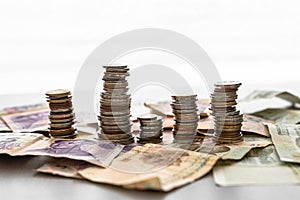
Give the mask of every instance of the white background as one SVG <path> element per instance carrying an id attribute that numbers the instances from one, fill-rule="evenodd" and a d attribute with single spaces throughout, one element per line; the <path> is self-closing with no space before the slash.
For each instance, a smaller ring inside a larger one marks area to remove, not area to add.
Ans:
<path id="1" fill-rule="evenodd" d="M 195 41 L 202 46 L 213 60 L 224 80 L 242 80 L 245 86 L 261 84 L 261 88 L 293 90 L 298 87 L 299 81 L 300 51 L 300 1 L 278 0 L 231 0 L 221 1 L 211 0 L 207 1 L 193 0 L 151 0 L 147 1 L 135 0 L 109 0 L 105 1 L 93 0 L 80 1 L 76 0 L 53 0 L 49 1 L 33 0 L 22 1 L 10 0 L 0 0 L 0 83 L 1 87 L 0 94 L 17 93 L 35 93 L 57 88 L 73 88 L 77 74 L 82 64 L 90 53 L 103 42 L 113 36 L 129 30 L 140 28 L 161 28 L 173 30 L 183 34 Z M 141 57 L 134 57 L 138 63 L 144 63 Z"/>

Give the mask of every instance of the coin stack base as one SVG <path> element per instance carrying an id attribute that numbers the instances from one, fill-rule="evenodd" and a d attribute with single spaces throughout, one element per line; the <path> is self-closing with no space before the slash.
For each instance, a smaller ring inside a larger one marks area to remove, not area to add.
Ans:
<path id="1" fill-rule="evenodd" d="M 162 141 L 162 118 L 158 116 L 154 115 L 147 115 L 138 117 L 140 124 L 140 134 L 139 143 L 161 143 Z"/>
<path id="2" fill-rule="evenodd" d="M 214 117 L 215 131 L 214 135 L 219 143 L 238 143 L 243 141 L 243 136 L 241 130 L 243 120 L 243 116 L 240 111 L 236 109 L 237 101 L 236 102 L 237 96 L 237 91 L 241 84 L 240 82 L 235 82 L 220 82 L 215 84 L 215 88 L 214 92 L 211 96 L 211 106 L 212 114 Z"/>
<path id="3" fill-rule="evenodd" d="M 172 100 L 171 107 L 172 107 L 175 118 L 175 124 L 173 127 L 173 132 L 175 139 L 176 143 L 192 143 L 197 133 L 197 129 L 198 123 L 199 118 L 197 112 L 197 107 L 196 103 L 197 99 L 196 100 L 197 95 L 192 95 L 188 96 L 172 96 Z"/>
<path id="4" fill-rule="evenodd" d="M 49 101 L 50 113 L 49 118 L 50 122 L 50 126 L 49 130 L 52 137 L 65 138 L 72 138 L 76 137 L 77 133 L 76 128 L 73 127 L 75 118 L 75 114 L 73 112 L 72 100 L 71 93 L 69 90 L 61 89 L 57 90 L 49 91 L 46 93 L 47 99 L 48 103 Z"/>
<path id="5" fill-rule="evenodd" d="M 111 65 L 103 67 L 107 70 L 106 71 L 103 78 L 104 82 L 104 91 L 101 95 L 100 106 L 100 114 L 98 117 L 100 124 L 99 138 L 104 140 L 108 140 L 115 143 L 128 144 L 133 143 L 133 138 L 131 132 L 130 109 L 131 100 L 130 95 L 127 94 L 128 90 L 128 83 L 126 77 L 129 75 L 127 66 L 119 65 Z"/>

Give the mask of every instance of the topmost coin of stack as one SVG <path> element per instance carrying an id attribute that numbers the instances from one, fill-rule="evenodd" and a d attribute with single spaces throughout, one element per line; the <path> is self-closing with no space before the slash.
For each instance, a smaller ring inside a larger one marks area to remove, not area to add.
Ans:
<path id="1" fill-rule="evenodd" d="M 131 100 L 130 95 L 127 94 L 128 90 L 128 83 L 126 78 L 129 74 L 128 72 L 129 70 L 126 65 L 109 65 L 104 67 L 106 71 L 103 78 L 104 82 L 104 91 L 101 95 L 100 106 L 100 115 L 98 118 L 100 122 L 101 130 L 100 138 L 109 140 L 113 142 L 127 144 L 132 142 L 130 115 L 130 108 Z"/>
<path id="2" fill-rule="evenodd" d="M 215 127 L 215 131 L 214 135 L 218 140 L 219 142 L 224 143 L 235 143 L 243 141 L 243 136 L 241 130 L 243 120 L 243 116 L 240 111 L 236 109 L 237 101 L 236 102 L 237 96 L 237 91 L 241 84 L 242 83 L 232 81 L 230 82 L 219 82 L 215 84 L 215 88 L 214 92 L 211 96 L 211 106 L 212 114 L 214 117 Z"/>
<path id="3" fill-rule="evenodd" d="M 69 90 L 63 89 L 59 89 L 57 90 L 53 90 L 46 93 L 48 103 L 49 101 L 50 112 L 51 110 L 49 117 L 51 123 L 50 124 L 50 135 L 54 137 L 68 138 L 75 137 L 77 134 L 76 130 L 73 126 L 75 118 L 73 111 L 71 92 Z"/>
<path id="4" fill-rule="evenodd" d="M 189 142 L 193 141 L 194 138 L 197 132 L 198 120 L 199 120 L 197 112 L 197 107 L 196 103 L 197 99 L 196 100 L 197 95 L 192 95 L 188 96 L 172 96 L 172 100 L 171 107 L 172 107 L 175 118 L 175 124 L 173 128 L 173 134 L 174 132 L 176 142 L 181 143 Z"/>

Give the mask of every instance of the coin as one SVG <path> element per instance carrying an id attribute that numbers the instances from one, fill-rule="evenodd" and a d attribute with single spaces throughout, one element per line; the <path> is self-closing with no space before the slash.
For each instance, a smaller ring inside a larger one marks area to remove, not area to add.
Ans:
<path id="1" fill-rule="evenodd" d="M 70 90 L 64 89 L 57 89 L 59 90 L 54 90 L 46 92 L 46 97 L 49 104 L 50 111 L 49 118 L 50 122 L 49 126 L 49 132 L 52 137 L 59 137 L 66 138 L 73 137 L 77 135 L 76 130 L 73 126 L 75 122 L 75 116 L 73 112 L 73 110 L 72 99 Z"/>
<path id="2" fill-rule="evenodd" d="M 239 142 L 243 140 L 243 136 L 241 133 L 241 129 L 243 120 L 243 116 L 238 109 L 236 111 L 237 102 L 236 100 L 238 96 L 237 91 L 241 84 L 240 82 L 228 81 L 230 82 L 219 82 L 215 84 L 214 92 L 211 96 L 211 106 L 212 114 L 214 117 L 214 122 L 215 126 L 214 127 L 215 131 L 214 135 L 219 142 L 226 143 L 232 143 Z"/>
<path id="3" fill-rule="evenodd" d="M 175 141 L 179 143 L 187 143 L 191 142 L 190 138 L 192 138 L 196 135 L 197 131 L 199 116 L 197 113 L 198 109 L 197 108 L 196 100 L 197 95 L 190 95 L 188 96 L 172 96 L 173 101 L 171 104 L 173 111 L 175 117 L 174 118 L 175 123 L 173 127 L 173 133 L 175 136 Z"/>
<path id="4" fill-rule="evenodd" d="M 66 113 L 60 114 L 62 113 L 52 113 L 50 112 L 49 120 L 50 118 L 50 120 L 55 119 L 63 119 L 74 118 L 75 116 L 75 114 L 73 113 Z"/>
<path id="5" fill-rule="evenodd" d="M 147 114 L 149 115 L 145 115 L 137 117 L 137 119 L 143 122 L 146 121 L 150 121 L 155 120 L 159 117 L 157 115 L 151 114 Z"/>
<path id="6" fill-rule="evenodd" d="M 73 120 L 72 122 L 58 123 L 50 123 L 50 129 L 61 129 L 72 128 L 70 127 L 74 124 Z"/>
<path id="7" fill-rule="evenodd" d="M 121 83 L 111 83 L 105 82 L 104 84 L 104 88 L 113 89 L 120 89 L 125 88 L 129 85 L 128 84 L 127 82 Z"/>
<path id="8" fill-rule="evenodd" d="M 155 143 L 159 143 L 161 142 L 162 128 L 162 118 L 159 116 L 152 114 L 147 114 L 149 115 L 144 115 L 137 117 L 140 123 L 140 138 L 139 142 L 143 142 L 147 141 Z"/>
<path id="9" fill-rule="evenodd" d="M 73 134 L 76 130 L 75 128 L 71 127 L 72 128 L 62 129 L 50 129 L 50 135 L 53 136 L 63 136 Z"/>
<path id="10" fill-rule="evenodd" d="M 47 99 L 47 102 L 54 104 L 59 103 L 64 103 L 71 102 L 72 101 L 72 97 L 70 96 L 66 96 L 65 98 L 53 99 Z"/>
<path id="11" fill-rule="evenodd" d="M 74 117 L 69 117 L 71 118 L 59 119 L 50 119 L 50 122 L 53 123 L 63 123 L 70 122 L 74 120 Z"/>
<path id="12" fill-rule="evenodd" d="M 178 100 L 179 98 L 179 100 L 186 99 L 195 99 L 196 102 L 196 99 L 197 95 L 185 95 L 181 96 L 177 95 L 179 96 L 172 96 L 170 97 L 174 100 Z"/>
<path id="13" fill-rule="evenodd" d="M 108 69 L 127 69 L 128 66 L 123 64 L 115 63 L 111 63 L 113 64 L 103 65 L 103 68 L 107 70 Z"/>
<path id="14" fill-rule="evenodd" d="M 65 109 L 66 109 L 72 108 L 72 102 L 66 102 L 64 103 L 49 103 L 50 110 Z"/>
<path id="15" fill-rule="evenodd" d="M 223 87 L 232 88 L 236 89 L 234 88 L 238 87 L 242 85 L 242 83 L 238 81 L 223 81 L 221 82 L 217 82 L 214 84 L 216 88 L 217 87 Z"/>
<path id="16" fill-rule="evenodd" d="M 128 84 L 126 77 L 129 76 L 129 68 L 125 65 L 121 65 L 117 64 L 115 65 L 110 65 L 102 66 L 105 70 L 102 80 L 104 80 L 103 87 L 104 92 L 101 93 L 100 100 L 100 114 L 98 117 L 100 124 L 101 130 L 100 128 L 99 138 L 103 138 L 107 137 L 110 141 L 126 143 L 132 143 L 132 137 L 125 137 L 124 133 L 130 133 L 132 125 L 130 121 L 131 114 L 130 116 L 131 100 L 130 95 L 126 93 L 129 91 Z"/>
<path id="17" fill-rule="evenodd" d="M 46 95 L 50 97 L 54 96 L 63 95 L 70 95 L 71 94 L 70 90 L 66 89 L 56 89 L 58 90 L 53 90 L 46 92 Z"/>
<path id="18" fill-rule="evenodd" d="M 132 135 L 130 134 L 125 133 L 123 134 L 99 134 L 99 138 L 111 140 L 117 140 L 128 139 L 132 137 Z"/>

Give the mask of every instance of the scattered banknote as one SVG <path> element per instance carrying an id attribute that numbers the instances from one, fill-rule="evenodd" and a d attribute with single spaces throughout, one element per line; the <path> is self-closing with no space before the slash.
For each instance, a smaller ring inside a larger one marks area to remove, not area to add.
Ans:
<path id="1" fill-rule="evenodd" d="M 295 104 L 297 103 L 298 105 L 300 102 L 300 98 L 295 95 L 285 91 L 268 91 L 260 90 L 256 90 L 254 91 L 240 101 L 241 102 L 246 102 L 261 99 L 268 99 L 276 97 L 287 101 L 292 103 Z"/>
<path id="2" fill-rule="evenodd" d="M 37 169 L 38 172 L 49 173 L 55 175 L 57 175 L 72 178 L 83 179 L 83 178 L 78 172 L 81 170 L 91 167 L 95 166 L 91 164 L 84 161 L 67 159 L 65 158 L 56 158 L 54 161 L 48 162 L 44 164 L 44 165 Z M 122 150 L 119 156 L 129 151 L 133 148 L 137 146 L 139 146 L 142 144 L 135 143 L 130 145 L 126 145 Z"/>
<path id="3" fill-rule="evenodd" d="M 151 109 L 153 113 L 163 116 L 174 116 L 172 109 L 170 105 L 171 102 L 169 101 L 161 101 L 163 102 L 151 103 L 145 103 L 144 105 L 150 109 Z M 208 99 L 201 99 L 196 102 L 197 103 L 198 111 L 199 114 L 205 116 L 209 116 L 210 111 L 209 110 L 210 104 L 210 100 Z"/>
<path id="4" fill-rule="evenodd" d="M 48 131 L 49 123 L 48 115 L 50 111 L 46 108 L 42 109 L 41 109 L 30 111 L 5 115 L 2 116 L 2 118 L 9 127 L 13 132 L 31 132 L 44 131 Z"/>
<path id="5" fill-rule="evenodd" d="M 55 167 L 54 163 L 48 163 L 37 170 L 39 171 L 47 173 L 58 174 L 66 174 L 71 175 L 74 177 L 78 175 L 93 182 L 103 183 L 126 187 L 127 188 L 143 190 L 148 190 L 169 191 L 192 182 L 200 178 L 209 172 L 218 160 L 218 156 L 204 154 L 180 149 L 172 148 L 154 144 L 147 144 L 143 146 L 136 146 L 129 151 L 121 155 L 114 160 L 109 168 L 105 169 L 94 166 L 92 167 L 84 167 L 84 169 L 78 170 L 78 174 L 73 174 L 72 169 L 78 169 L 74 164 L 66 168 L 70 169 L 70 173 L 63 172 L 62 168 Z"/>
<path id="6" fill-rule="evenodd" d="M 169 145 L 169 146 L 178 148 L 187 149 L 193 151 L 204 153 L 211 154 L 219 156 L 223 160 L 240 160 L 252 149 L 258 148 L 262 148 L 272 144 L 272 143 L 269 138 L 254 136 L 245 136 L 243 142 L 232 144 L 219 144 L 215 142 L 213 137 L 212 137 L 207 136 L 202 139 L 199 139 L 190 144 L 180 144 L 174 143 Z"/>
<path id="7" fill-rule="evenodd" d="M 243 133 L 255 133 L 263 136 L 270 137 L 270 135 L 266 125 L 263 123 L 272 123 L 274 122 L 263 118 L 251 115 L 245 114 L 244 115 L 244 119 L 242 129 L 241 129 Z M 213 117 L 207 117 L 209 118 L 200 119 L 198 125 L 198 130 L 202 131 L 206 132 L 205 131 L 214 129 L 214 121 Z"/>
<path id="8" fill-rule="evenodd" d="M 1 134 L 3 132 L 11 132 L 11 130 L 1 118 L 0 119 L 0 130 Z"/>
<path id="9" fill-rule="evenodd" d="M 1 133 L 0 136 L 0 154 L 18 155 L 22 155 L 23 150 L 31 146 L 37 142 L 38 141 L 45 139 L 45 138 L 43 135 L 34 133 Z"/>
<path id="10" fill-rule="evenodd" d="M 280 161 L 275 149 L 273 145 L 267 147 L 262 149 L 254 149 L 250 151 L 244 159 L 238 162 L 232 161 L 221 161 L 214 167 L 213 172 L 213 176 L 216 184 L 220 186 L 236 186 L 259 185 L 270 185 L 279 184 L 283 185 L 290 184 L 300 184 L 300 165 L 288 163 L 284 163 Z"/>
<path id="11" fill-rule="evenodd" d="M 17 113 L 29 111 L 34 110 L 38 110 L 47 108 L 47 105 L 44 103 L 36 103 L 38 104 L 33 104 L 17 106 L 11 107 L 7 107 L 0 110 L 0 115 L 14 114 Z"/>
<path id="12" fill-rule="evenodd" d="M 261 111 L 251 114 L 258 117 L 259 117 L 276 122 L 276 123 L 285 124 L 296 124 L 300 122 L 300 110 L 284 109 L 268 109 Z"/>
<path id="13" fill-rule="evenodd" d="M 4 133 L 0 135 L 0 153 L 4 154 L 8 154 L 12 156 L 33 155 L 38 155 L 54 157 L 61 158 L 67 158 L 75 160 L 80 160 L 84 161 L 103 167 L 108 167 L 112 161 L 122 150 L 124 146 L 123 145 L 115 144 L 106 141 L 102 141 L 93 139 L 73 139 L 65 140 L 51 139 L 39 134 L 31 133 Z M 93 149 L 91 151 L 87 151 L 91 144 L 96 151 L 91 152 Z"/>
<path id="14" fill-rule="evenodd" d="M 300 163 L 300 125 L 291 125 L 275 124 L 277 125 L 272 124 L 268 124 L 268 125 L 272 140 L 279 155 L 281 161 L 288 162 L 296 163 Z"/>
<path id="15" fill-rule="evenodd" d="M 270 137 L 270 134 L 268 129 L 265 123 L 273 123 L 273 121 L 269 120 L 259 117 L 253 115 L 245 114 L 244 115 L 244 120 L 242 128 L 242 132 L 245 133 L 255 133 L 266 137 Z"/>
<path id="16" fill-rule="evenodd" d="M 44 164 L 39 168 L 36 170 L 39 172 L 52 174 L 70 178 L 83 179 L 83 177 L 77 172 L 79 171 L 89 167 L 92 167 L 93 165 L 84 161 L 74 160 L 62 158 L 58 158 L 54 161 L 48 162 Z"/>

